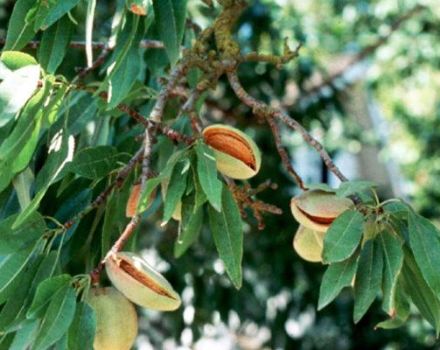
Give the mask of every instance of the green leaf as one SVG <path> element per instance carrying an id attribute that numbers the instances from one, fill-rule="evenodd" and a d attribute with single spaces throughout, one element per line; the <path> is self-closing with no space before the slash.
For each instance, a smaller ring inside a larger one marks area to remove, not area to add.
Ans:
<path id="1" fill-rule="evenodd" d="M 394 310 L 394 314 L 387 320 L 381 322 L 376 325 L 375 328 L 389 329 L 393 329 L 398 328 L 404 325 L 408 318 L 410 313 L 410 304 L 407 296 L 404 291 L 404 288 L 401 277 L 397 283 L 396 294 L 395 292 Z"/>
<path id="2" fill-rule="evenodd" d="M 389 315 L 393 315 L 395 312 L 395 308 L 396 288 L 398 279 L 403 263 L 403 258 L 402 241 L 396 236 L 387 231 L 384 231 L 379 234 L 376 239 L 380 242 L 382 248 L 384 260 L 383 283 L 383 308 Z"/>
<path id="3" fill-rule="evenodd" d="M 89 179 L 96 180 L 106 176 L 118 166 L 119 155 L 114 147 L 110 146 L 98 146 L 93 148 L 85 148 L 79 151 L 75 156 L 73 160 L 68 166 L 68 170 L 78 175 Z"/>
<path id="4" fill-rule="evenodd" d="M 153 192 L 157 187 L 157 186 L 161 184 L 162 179 L 161 175 L 157 177 L 153 178 L 147 180 L 144 189 L 140 195 L 137 210 L 138 213 L 141 213 L 145 211 L 149 207 L 149 203 L 151 196 Z"/>
<path id="5" fill-rule="evenodd" d="M 211 206 L 208 207 L 209 222 L 214 241 L 220 257 L 224 263 L 226 271 L 234 285 L 237 289 L 241 288 L 242 282 L 242 268 L 241 266 L 243 254 L 243 232 L 241 219 L 239 209 L 230 191 L 224 186 L 222 193 L 222 210 L 219 212 Z"/>
<path id="6" fill-rule="evenodd" d="M 0 165 L 2 168 L 7 166 L 19 169 L 23 164 L 19 165 L 15 165 L 15 161 L 29 142 L 35 132 L 35 130 L 39 132 L 41 124 L 42 109 L 41 108 L 47 96 L 48 91 L 46 88 L 38 91 L 29 101 L 21 113 L 17 123 L 12 132 L 4 142 L 0 145 Z"/>
<path id="7" fill-rule="evenodd" d="M 114 108 L 127 97 L 141 71 L 142 62 L 139 48 L 135 47 L 132 47 L 119 65 L 115 69 L 111 71 L 108 82 L 109 86 L 109 102 L 108 109 Z"/>
<path id="8" fill-rule="evenodd" d="M 98 110 L 98 106 L 97 99 L 85 92 L 72 92 L 67 97 L 64 105 L 59 112 L 60 117 L 57 120 L 51 127 L 49 133 L 49 140 L 61 129 L 65 128 L 68 134 L 74 136 L 83 131 L 87 124 L 95 118 Z"/>
<path id="9" fill-rule="evenodd" d="M 31 257 L 33 252 L 37 245 L 35 244 L 27 248 L 3 257 L 0 261 L 0 294 L 9 286 L 25 267 Z"/>
<path id="10" fill-rule="evenodd" d="M 111 247 L 112 243 L 123 231 L 127 223 L 127 219 L 125 214 L 126 204 L 129 197 L 130 185 L 127 181 L 122 190 L 118 192 L 114 192 L 109 199 L 105 208 L 105 212 L 101 240 L 101 249 L 102 256 L 103 258 Z"/>
<path id="11" fill-rule="evenodd" d="M 383 252 L 380 243 L 375 239 L 373 240 L 368 240 L 364 245 L 361 251 L 356 274 L 354 289 L 354 298 L 355 300 L 353 318 L 356 324 L 365 314 L 373 302 L 381 288 L 383 269 Z"/>
<path id="12" fill-rule="evenodd" d="M 50 74 L 54 74 L 64 58 L 69 44 L 73 29 L 73 24 L 67 16 L 65 16 L 56 23 L 51 26 L 44 32 L 38 51 L 39 64 Z"/>
<path id="13" fill-rule="evenodd" d="M 408 219 L 408 225 L 410 244 L 415 259 L 420 269 L 425 280 L 435 293 L 440 297 L 440 276 L 439 272 L 440 260 L 440 234 L 436 227 L 428 220 L 410 211 Z"/>
<path id="14" fill-rule="evenodd" d="M 45 312 L 48 305 L 54 297 L 58 291 L 64 288 L 70 284 L 72 280 L 71 276 L 65 274 L 49 278 L 45 280 L 39 284 L 34 297 L 31 305 L 26 314 L 27 319 L 32 319 L 41 317 Z"/>
<path id="15" fill-rule="evenodd" d="M 197 239 L 199 235 L 203 225 L 203 207 L 196 207 L 196 203 L 194 202 L 194 198 L 186 198 L 182 204 L 182 219 L 180 223 L 179 230 L 179 234 L 175 242 L 174 247 L 174 256 L 178 258 L 183 255 L 186 251 Z"/>
<path id="16" fill-rule="evenodd" d="M 325 273 L 324 273 L 320 288 L 318 306 L 318 310 L 322 309 L 333 301 L 337 297 L 344 287 L 350 286 L 354 278 L 357 267 L 357 253 L 348 259 L 344 261 L 335 263 L 329 265 Z"/>
<path id="17" fill-rule="evenodd" d="M 46 229 L 46 225 L 42 216 L 38 213 L 33 213 L 21 225 L 16 228 L 12 228 L 13 225 L 18 215 L 13 215 L 1 221 L 0 222 L 0 255 L 7 255 L 18 251 L 35 242 L 42 236 Z"/>
<path id="18" fill-rule="evenodd" d="M 26 105 L 26 103 L 32 96 L 37 89 L 40 76 L 40 65 L 28 65 L 12 72 L 7 75 L 0 84 L 0 127 L 5 125 L 14 118 L 17 113 Z"/>
<path id="19" fill-rule="evenodd" d="M 93 341 L 95 336 L 96 322 L 96 316 L 94 311 L 92 307 L 85 303 L 81 302 L 77 304 L 75 316 L 71 325 L 68 332 L 68 346 L 69 350 L 74 350 L 93 349 Z"/>
<path id="20" fill-rule="evenodd" d="M 15 5 L 11 16 L 9 22 L 4 50 L 20 50 L 32 39 L 35 34 L 32 21 L 27 21 L 28 14 L 35 4 L 35 0 L 18 0 Z"/>
<path id="21" fill-rule="evenodd" d="M 34 57 L 29 54 L 23 52 L 17 51 L 3 51 L 0 58 L 1 62 L 8 68 L 8 70 L 14 71 L 23 67 L 31 65 L 38 65 L 38 63 Z"/>
<path id="22" fill-rule="evenodd" d="M 40 29 L 44 30 L 46 29 L 66 14 L 74 7 L 78 4 L 79 0 L 65 0 L 61 1 L 57 0 L 45 0 L 43 1 L 39 1 L 39 5 L 36 13 L 34 26 L 34 30 L 37 31 Z"/>
<path id="23" fill-rule="evenodd" d="M 14 322 L 18 319 L 20 323 L 23 319 L 23 315 L 27 306 L 26 301 L 29 296 L 30 292 L 29 287 L 30 287 L 35 274 L 39 266 L 38 261 L 38 257 L 36 259 L 27 264 L 22 274 L 20 274 L 20 280 L 18 285 L 19 287 L 14 290 L 13 297 L 9 298 L 6 303 L 3 307 L 0 313 L 0 333 L 3 332 L 8 331 L 10 327 L 14 325 Z"/>
<path id="24" fill-rule="evenodd" d="M 187 0 L 153 0 L 153 4 L 155 16 L 157 22 L 160 38 L 164 43 L 167 54 L 172 66 L 176 63 L 179 57 L 180 47 L 182 41 L 184 29 L 184 25 L 186 18 L 186 12 Z"/>
<path id="25" fill-rule="evenodd" d="M 185 191 L 187 184 L 187 178 L 189 170 L 190 169 L 188 165 L 189 160 L 185 160 L 177 163 L 173 170 L 172 174 L 167 187 L 166 194 L 164 200 L 164 208 L 163 221 L 164 223 L 168 222 L 171 218 L 175 209 L 180 201 Z"/>
<path id="26" fill-rule="evenodd" d="M 69 286 L 65 286 L 58 291 L 51 300 L 47 310 L 42 320 L 40 327 L 38 331 L 38 335 L 34 343 L 33 349 L 38 350 L 46 349 L 57 341 L 65 334 L 73 320 L 75 314 L 76 302 L 76 295 L 74 289 Z"/>
<path id="27" fill-rule="evenodd" d="M 215 210 L 220 211 L 221 210 L 222 192 L 222 183 L 217 177 L 217 171 L 215 158 L 214 153 L 208 146 L 201 142 L 197 142 L 195 146 L 196 153 L 197 157 L 197 172 L 199 181 L 202 188 L 206 195 L 209 202 L 214 208 Z"/>
<path id="28" fill-rule="evenodd" d="M 27 320 L 16 333 L 16 334 L 12 343 L 9 350 L 24 350 L 30 348 L 33 341 L 37 335 L 38 330 L 40 321 L 38 320 Z"/>
<path id="29" fill-rule="evenodd" d="M 423 317 L 433 326 L 438 337 L 440 330 L 440 302 L 437 296 L 433 292 L 422 276 L 422 272 L 417 265 L 411 253 L 407 250 L 405 250 L 404 265 L 403 263 L 402 273 L 403 281 L 405 290 L 410 297 L 415 306 L 417 307 Z"/>
<path id="30" fill-rule="evenodd" d="M 35 185 L 37 193 L 27 208 L 20 213 L 13 225 L 13 228 L 18 227 L 23 222 L 36 210 L 49 187 L 57 178 L 57 177 L 63 169 L 66 164 L 70 161 L 70 154 L 73 153 L 73 139 L 69 140 L 67 136 L 61 134 L 58 138 L 61 144 L 59 148 L 50 153 L 46 162 L 42 169 L 40 171 L 36 179 L 36 185 Z"/>
<path id="31" fill-rule="evenodd" d="M 376 185 L 374 184 L 376 183 L 369 181 L 363 181 L 357 180 L 359 181 L 352 181 L 342 182 L 338 189 L 336 191 L 337 196 L 341 197 L 345 197 L 369 190 Z"/>
<path id="32" fill-rule="evenodd" d="M 325 235 L 323 255 L 324 262 L 332 263 L 342 261 L 346 259 L 352 255 L 359 244 L 363 231 L 363 222 L 364 220 L 362 214 L 354 210 L 348 210 L 339 216 L 332 224 Z"/>

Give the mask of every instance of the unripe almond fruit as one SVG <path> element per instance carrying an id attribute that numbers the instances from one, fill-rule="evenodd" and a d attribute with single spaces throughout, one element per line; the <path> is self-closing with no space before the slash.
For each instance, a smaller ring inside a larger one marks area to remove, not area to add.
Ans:
<path id="1" fill-rule="evenodd" d="M 301 225 L 300 225 L 294 237 L 293 243 L 293 247 L 299 256 L 305 260 L 311 262 L 322 262 L 322 257 L 323 245 L 324 237 L 325 233 L 312 230 Z"/>
<path id="2" fill-rule="evenodd" d="M 131 301 L 137 305 L 156 310 L 165 311 L 171 311 L 176 309 L 181 305 L 181 300 L 168 281 L 159 273 L 152 268 L 146 261 L 136 254 L 128 252 L 120 252 L 110 256 L 106 262 L 106 270 L 109 278 L 115 287 Z"/>
<path id="3" fill-rule="evenodd" d="M 326 232 L 334 220 L 345 211 L 353 207 L 353 203 L 350 199 L 338 197 L 333 193 L 320 190 L 309 190 L 296 197 L 292 198 L 291 203 L 291 210 L 294 217 L 299 223 L 307 228 L 320 232 Z"/>
<path id="4" fill-rule="evenodd" d="M 136 211 L 139 199 L 141 192 L 141 183 L 133 185 L 133 186 L 131 190 L 129 198 L 127 202 L 126 209 L 126 217 L 130 218 L 136 215 Z M 148 200 L 147 205 L 145 209 L 146 210 L 149 208 L 154 200 L 157 191 L 153 191 L 149 199 Z"/>
<path id="5" fill-rule="evenodd" d="M 93 350 L 127 350 L 131 349 L 135 341 L 138 331 L 138 326 L 136 310 L 131 302 L 121 293 L 111 286 L 104 288 L 92 288 L 87 296 L 86 300 L 94 310 L 96 314 L 96 329 Z"/>
<path id="6" fill-rule="evenodd" d="M 261 165 L 261 154 L 256 144 L 251 138 L 241 131 L 232 127 L 220 124 L 215 124 L 203 129 L 204 142 L 214 150 L 216 161 L 218 171 L 227 176 L 234 179 L 249 179 L 258 173 Z"/>

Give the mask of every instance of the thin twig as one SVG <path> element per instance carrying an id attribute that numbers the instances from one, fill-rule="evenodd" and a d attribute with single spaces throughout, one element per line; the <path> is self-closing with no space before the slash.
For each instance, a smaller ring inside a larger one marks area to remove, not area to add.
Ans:
<path id="1" fill-rule="evenodd" d="M 287 171 L 292 177 L 301 190 L 307 190 L 302 179 L 293 167 L 290 161 L 287 151 L 283 148 L 279 128 L 275 120 L 269 117 L 270 118 L 266 118 L 268 123 L 271 128 L 277 150 L 284 166 Z"/>
<path id="2" fill-rule="evenodd" d="M 139 48 L 150 49 L 164 49 L 164 44 L 160 41 L 147 39 L 143 39 L 139 44 Z M 84 41 L 72 41 L 68 44 L 70 48 L 80 49 L 84 50 L 86 45 Z M 92 42 L 92 48 L 96 50 L 101 50 L 107 47 L 106 42 L 98 42 L 94 41 L 96 42 Z M 35 41 L 31 41 L 26 44 L 26 48 L 37 49 L 41 43 L 41 41 Z M 0 38 L 0 46 L 4 46 L 6 42 L 6 38 Z M 111 51 L 115 48 L 110 48 Z"/>
<path id="3" fill-rule="evenodd" d="M 247 93 L 242 86 L 235 71 L 229 71 L 227 74 L 230 85 L 238 98 L 245 104 L 252 109 L 255 114 L 262 114 L 269 118 L 272 117 L 278 119 L 290 128 L 300 133 L 305 142 L 307 143 L 317 151 L 323 160 L 327 168 L 337 176 L 342 181 L 348 181 L 348 180 L 334 163 L 327 151 L 324 148 L 321 143 L 311 136 L 303 126 L 299 122 L 292 118 L 286 113 L 278 109 L 272 108 L 263 102 L 256 99 Z"/>

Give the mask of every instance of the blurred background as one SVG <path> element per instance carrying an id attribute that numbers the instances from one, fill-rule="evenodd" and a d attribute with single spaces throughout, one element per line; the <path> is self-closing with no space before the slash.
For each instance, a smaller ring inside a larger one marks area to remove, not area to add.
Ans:
<path id="1" fill-rule="evenodd" d="M 375 181 L 383 198 L 402 197 L 411 202 L 420 213 L 435 221 L 440 219 L 440 11 L 438 1 L 392 0 L 363 1 L 359 0 L 252 0 L 241 18 L 236 31 L 243 52 L 282 53 L 285 37 L 291 47 L 302 44 L 299 57 L 281 69 L 262 63 L 248 63 L 240 67 L 239 75 L 243 84 L 252 95 L 286 111 L 305 125 L 310 132 L 326 146 L 344 173 L 351 179 L 363 179 Z M 260 231 L 250 212 L 247 219 L 243 262 L 244 283 L 241 291 L 236 291 L 227 278 L 206 226 L 197 243 L 180 260 L 173 257 L 173 243 L 176 238 L 177 224 L 169 224 L 165 229 L 160 226 L 160 214 L 151 209 L 139 233 L 139 248 L 146 259 L 163 272 L 182 295 L 183 307 L 173 313 L 159 313 L 140 310 L 142 334 L 137 343 L 138 349 L 254 350 L 261 349 L 440 349 L 433 330 L 414 312 L 406 327 L 395 330 L 374 330 L 374 325 L 386 318 L 377 301 L 359 324 L 353 325 L 351 291 L 344 291 L 335 302 L 320 312 L 316 311 L 320 281 L 324 270 L 323 265 L 303 262 L 291 247 L 297 225 L 288 208 L 290 198 L 299 191 L 283 169 L 270 132 L 252 116 L 249 110 L 240 104 L 223 81 L 215 91 L 211 91 L 202 113 L 206 124 L 219 121 L 238 126 L 254 137 L 264 153 L 262 170 L 251 183 L 255 186 L 269 178 L 279 189 L 262 192 L 260 198 L 283 209 L 283 216 L 265 216 L 266 228 Z M 306 145 L 298 135 L 285 129 L 282 136 L 295 167 L 308 183 L 325 182 L 337 187 L 338 182 L 325 168 L 318 155 Z M 117 1 L 98 1 L 94 40 L 107 41 Z M 219 11 L 217 4 L 212 9 L 199 0 L 188 1 L 190 20 L 202 28 L 206 27 Z M 151 81 L 164 74 L 165 66 L 157 59 L 163 52 L 147 50 L 145 54 L 145 80 Z M 85 66 L 84 52 L 71 49 L 59 73 L 72 78 L 75 66 Z M 14 1 L 0 0 L 0 37 L 4 38 Z M 80 7 L 74 15 L 80 24 L 76 28 L 75 40 L 84 39 L 83 14 Z M 185 46 L 191 42 L 191 35 L 185 35 Z M 149 106 L 139 105 L 140 111 L 147 111 Z M 154 31 L 150 31 L 147 38 L 154 38 Z"/>

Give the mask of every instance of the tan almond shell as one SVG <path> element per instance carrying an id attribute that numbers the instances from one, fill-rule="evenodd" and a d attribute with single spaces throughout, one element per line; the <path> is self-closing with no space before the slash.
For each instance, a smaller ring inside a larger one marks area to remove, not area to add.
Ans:
<path id="1" fill-rule="evenodd" d="M 345 211 L 353 207 L 353 203 L 350 199 L 338 197 L 334 193 L 317 190 L 304 191 L 301 195 L 292 198 L 291 203 L 291 211 L 296 220 L 302 225 L 313 230 L 321 232 L 326 232 L 333 220 Z M 329 220 L 329 223 L 322 223 L 314 221 L 313 217 Z"/>
<path id="2" fill-rule="evenodd" d="M 136 311 L 133 304 L 121 293 L 113 287 L 108 287 L 104 288 L 92 288 L 86 298 L 86 300 L 95 311 L 97 320 L 95 337 L 94 342 L 94 350 L 127 350 L 131 349 L 135 341 L 138 331 L 138 324 Z"/>
<path id="3" fill-rule="evenodd" d="M 293 248 L 301 258 L 307 261 L 312 262 L 322 262 L 322 256 L 324 240 L 325 233 L 312 230 L 301 225 L 300 225 L 294 237 L 293 242 Z"/>
<path id="4" fill-rule="evenodd" d="M 132 302 L 140 306 L 151 309 L 163 311 L 171 311 L 176 309 L 180 306 L 181 302 L 180 296 L 176 293 L 170 283 L 159 273 L 152 268 L 146 261 L 136 254 L 128 252 L 119 252 L 109 257 L 106 262 L 106 271 L 112 284 Z"/>
<path id="5" fill-rule="evenodd" d="M 219 124 L 215 124 L 208 127 L 203 130 L 203 135 L 214 130 L 218 131 L 219 135 L 223 132 L 232 132 L 246 142 L 247 146 L 246 152 L 247 151 L 252 153 L 246 156 L 254 159 L 255 164 L 254 168 L 250 166 L 241 160 L 230 155 L 230 154 L 223 152 L 219 149 L 216 149 L 210 145 L 214 152 L 216 159 L 216 163 L 218 171 L 227 176 L 234 179 L 249 179 L 257 174 L 261 166 L 261 153 L 258 147 L 251 138 L 240 130 L 226 125 Z M 205 141 L 209 146 L 209 144 L 205 136 Z"/>

